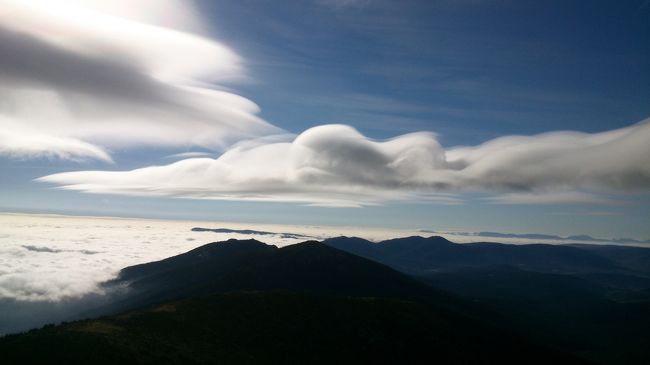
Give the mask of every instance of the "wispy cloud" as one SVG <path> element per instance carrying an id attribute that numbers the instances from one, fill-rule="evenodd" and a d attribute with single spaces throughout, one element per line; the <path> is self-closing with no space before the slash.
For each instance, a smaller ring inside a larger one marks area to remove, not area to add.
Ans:
<path id="1" fill-rule="evenodd" d="M 425 196 L 438 202 L 456 204 L 459 198 L 441 193 L 486 192 L 495 196 L 488 198 L 491 202 L 505 204 L 612 204 L 613 200 L 590 193 L 644 191 L 650 190 L 650 144 L 650 120 L 629 127 L 601 133 L 556 132 L 532 136 L 506 136 L 472 147 L 460 147 L 444 150 L 432 133 L 407 134 L 387 141 L 375 141 L 367 138 L 349 126 L 329 125 L 309 129 L 290 142 L 271 143 L 231 149 L 216 159 L 187 159 L 170 165 L 150 167 L 127 171 L 86 171 L 63 173 L 42 177 L 39 181 L 53 183 L 65 189 L 96 193 L 185 197 L 189 198 L 294 202 L 331 206 L 361 206 L 395 200 L 417 201 Z"/>
<path id="2" fill-rule="evenodd" d="M 593 205 L 623 205 L 621 201 L 597 194 L 577 191 L 553 191 L 551 192 L 509 193 L 483 199 L 490 203 L 496 204 L 515 205 L 543 205 L 566 204 Z"/>
<path id="3" fill-rule="evenodd" d="M 600 193 L 650 191 L 650 121 L 624 128 L 595 134 L 563 131 L 530 136 L 504 136 L 476 146 L 444 149 L 433 132 L 410 133 L 385 141 L 371 140 L 346 125 L 325 125 L 307 130 L 296 136 L 285 132 L 258 118 L 258 105 L 223 88 L 226 83 L 246 77 L 243 60 L 227 46 L 200 35 L 202 22 L 188 2 L 175 0 L 126 2 L 2 0 L 0 19 L 0 154 L 16 157 L 47 157 L 111 161 L 110 150 L 130 147 L 163 146 L 227 151 L 217 158 L 191 153 L 174 156 L 187 159 L 163 166 L 155 166 L 126 171 L 84 171 L 55 174 L 38 179 L 66 189 L 98 193 L 214 199 L 295 202 L 314 205 L 355 207 L 393 201 L 431 201 L 448 204 L 463 202 L 458 193 L 477 192 L 490 194 L 488 201 L 503 204 L 611 204 L 611 200 Z M 336 98 L 314 99 L 314 104 L 333 105 L 380 119 L 382 125 L 405 124 L 404 115 L 432 112 L 431 108 L 371 95 L 349 93 Z M 344 7 L 365 5 L 368 1 L 326 1 L 332 6 Z"/>
<path id="4" fill-rule="evenodd" d="M 321 5 L 337 9 L 344 8 L 361 8 L 366 6 L 372 3 L 372 0 L 317 0 L 317 3 Z"/>
<path id="5" fill-rule="evenodd" d="M 575 216 L 585 216 L 604 217 L 623 216 L 625 213 L 618 211 L 611 211 L 589 210 L 584 211 L 564 211 L 549 213 L 552 215 Z"/>
<path id="6" fill-rule="evenodd" d="M 0 21 L 0 154 L 23 157 L 91 158 L 109 161 L 109 149 L 137 146 L 198 146 L 216 150 L 241 139 L 280 131 L 256 116 L 258 108 L 254 103 L 219 86 L 246 77 L 242 59 L 227 47 L 215 41 L 174 27 L 189 28 L 189 22 L 199 29 L 200 20 L 192 15 L 190 2 L 170 0 L 155 3 L 143 0 L 106 2 L 11 0 L 1 0 Z M 170 19 L 180 19 L 170 25 Z"/>
<path id="7" fill-rule="evenodd" d="M 75 138 L 65 137 L 25 130 L 21 127 L 19 121 L 0 116 L 0 126 L 12 125 L 16 128 L 0 129 L 0 155 L 21 158 L 57 158 L 71 160 L 95 159 L 112 163 L 112 159 L 106 150 L 100 147 Z"/>
<path id="8" fill-rule="evenodd" d="M 166 156 L 166 158 L 173 159 L 181 159 L 196 158 L 209 157 L 213 157 L 214 155 L 213 153 L 203 152 L 182 152 L 184 153 L 171 154 L 173 155 Z"/>

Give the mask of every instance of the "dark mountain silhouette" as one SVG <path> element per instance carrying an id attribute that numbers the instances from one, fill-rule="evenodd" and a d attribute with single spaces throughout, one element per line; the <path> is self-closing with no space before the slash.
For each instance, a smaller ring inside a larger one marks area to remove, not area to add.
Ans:
<path id="1" fill-rule="evenodd" d="M 252 240 L 212 243 L 168 259 L 123 269 L 117 278 L 104 284 L 107 291 L 115 293 L 114 301 L 92 313 L 111 316 L 43 328 L 0 340 L 3 360 L 35 362 L 55 361 L 70 363 L 338 363 L 403 362 L 483 363 L 579 363 L 583 360 L 606 364 L 646 364 L 650 358 L 648 346 L 650 322 L 650 277 L 645 266 L 648 252 L 636 247 L 584 245 L 512 245 L 493 243 L 456 244 L 440 237 L 409 237 L 374 243 L 358 238 L 338 237 L 321 243 L 312 241 L 280 248 Z"/>
<path id="2" fill-rule="evenodd" d="M 209 244 L 183 254 L 156 262 L 124 268 L 117 279 L 105 285 L 121 292 L 118 303 L 110 310 L 129 308 L 133 310 L 110 316 L 44 328 L 0 339 L 0 350 L 7 361 L 112 364 L 194 363 L 199 364 L 224 363 L 264 364 L 287 363 L 430 363 L 582 363 L 580 359 L 545 346 L 535 345 L 523 336 L 515 335 L 466 314 L 470 312 L 476 315 L 475 304 L 433 288 L 379 263 L 329 247 L 319 242 L 307 242 L 279 249 L 254 240 L 230 241 Z M 486 317 L 491 311 L 480 311 Z"/>
<path id="3" fill-rule="evenodd" d="M 650 352 L 647 348 L 650 338 L 647 329 L 650 324 L 650 249 L 619 246 L 577 245 L 568 246 L 550 245 L 513 245 L 490 243 L 456 244 L 439 237 L 411 237 L 374 243 L 358 238 L 340 237 L 324 241 L 325 244 L 381 262 L 419 278 L 434 287 L 450 291 L 499 314 L 499 324 L 512 330 L 531 335 L 537 340 L 581 355 L 601 363 L 650 364 Z"/>
<path id="4" fill-rule="evenodd" d="M 125 309 L 200 295 L 241 290 L 286 290 L 311 294 L 379 297 L 435 301 L 440 304 L 457 305 L 458 299 L 444 292 L 437 291 L 407 276 L 379 263 L 329 247 L 319 242 L 311 241 L 280 248 L 254 240 L 227 240 L 229 241 L 208 244 L 183 254 L 159 261 L 130 267 L 121 270 L 117 278 L 105 284 L 106 289 L 127 289 L 120 296 L 116 309 Z"/>
<path id="5" fill-rule="evenodd" d="M 650 248 L 629 246 L 609 245 L 573 244 L 572 246 L 606 258 L 616 264 L 629 270 L 643 273 L 650 274 Z"/>
<path id="6" fill-rule="evenodd" d="M 609 271 L 623 271 L 627 270 L 616 262 L 594 252 L 576 247 L 560 245 L 536 244 L 519 245 L 481 242 L 477 243 L 457 244 L 436 236 L 427 238 L 415 236 L 374 243 L 360 238 L 350 237 L 338 237 L 325 240 L 326 245 L 378 261 L 405 272 L 417 274 L 457 269 L 467 267 L 476 267 L 500 265 L 509 265 L 527 270 L 543 272 L 566 273 Z"/>
<path id="7" fill-rule="evenodd" d="M 263 231 L 244 229 L 241 230 L 224 228 L 209 228 L 195 227 L 190 230 L 196 232 L 203 232 L 226 233 L 234 233 L 246 235 L 279 235 L 283 238 L 304 239 L 309 239 L 313 237 L 307 235 L 292 233 L 282 232 L 282 233 Z"/>
<path id="8" fill-rule="evenodd" d="M 647 329 L 650 324 L 650 284 L 648 280 L 634 285 L 638 288 L 645 284 L 645 289 L 614 290 L 602 284 L 603 279 L 561 274 L 552 274 L 526 271 L 511 267 L 481 267 L 433 274 L 421 278 L 437 288 L 446 289 L 500 313 L 503 325 L 509 325 L 512 330 L 528 334 L 538 341 L 580 354 L 600 363 L 646 364 L 650 358 L 647 344 L 650 339 Z M 633 277 L 634 281 L 644 278 Z"/>
<path id="9" fill-rule="evenodd" d="M 582 234 L 580 235 L 575 235 L 569 236 L 565 239 L 569 240 L 586 241 L 604 241 L 601 239 L 595 238 L 589 235 Z"/>
<path id="10" fill-rule="evenodd" d="M 429 306 L 414 302 L 374 298 L 317 296 L 292 293 L 262 292 L 240 292 L 206 296 L 168 303 L 118 315 L 48 327 L 20 335 L 8 336 L 0 340 L 3 362 L 10 363 L 121 364 L 316 364 L 427 363 L 462 364 L 578 364 L 586 362 L 577 358 L 529 343 L 521 339 L 490 330 L 462 317 L 432 311 Z"/>
<path id="11" fill-rule="evenodd" d="M 637 245 L 650 243 L 650 240 L 638 240 L 630 238 L 598 238 L 583 234 L 572 235 L 564 237 L 564 236 L 534 233 L 506 233 L 485 231 L 479 232 L 462 232 L 458 231 L 448 232 L 421 229 L 418 232 L 434 234 L 443 234 L 445 233 L 457 236 L 477 237 L 500 238 L 526 239 L 530 240 L 545 241 L 553 240 L 554 241 L 573 241 L 580 241 L 606 243 L 626 244 Z"/>
<path id="12" fill-rule="evenodd" d="M 505 233 L 493 232 L 480 232 L 476 235 L 485 237 L 504 238 L 520 238 L 540 240 L 560 240 L 564 238 L 556 235 L 540 234 L 536 233 L 516 234 Z"/>

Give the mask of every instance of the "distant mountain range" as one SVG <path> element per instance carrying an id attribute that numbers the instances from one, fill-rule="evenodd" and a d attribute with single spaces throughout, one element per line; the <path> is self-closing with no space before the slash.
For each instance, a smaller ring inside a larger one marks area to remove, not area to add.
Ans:
<path id="1" fill-rule="evenodd" d="M 419 230 L 423 233 L 441 234 L 445 233 L 450 235 L 475 237 L 498 238 L 507 238 L 533 240 L 544 240 L 567 241 L 599 242 L 604 243 L 637 244 L 645 244 L 650 243 L 650 240 L 639 240 L 628 238 L 611 238 L 613 239 L 595 238 L 586 234 L 564 236 L 534 233 L 514 234 L 516 233 L 505 233 L 485 231 L 477 232 L 439 232 L 431 230 Z"/>
<path id="2" fill-rule="evenodd" d="M 620 246 L 582 245 L 512 245 L 492 243 L 457 244 L 440 237 L 409 237 L 374 243 L 360 238 L 340 237 L 319 242 L 311 241 L 280 248 L 252 240 L 232 240 L 209 244 L 165 260 L 124 268 L 117 278 L 103 285 L 114 297 L 108 305 L 96 309 L 92 315 L 112 314 L 101 318 L 52 326 L 0 339 L 3 360 L 44 362 L 55 360 L 68 363 L 199 363 L 411 363 L 425 360 L 446 363 L 559 363 L 646 364 L 650 358 L 649 342 L 650 314 L 650 249 Z"/>
<path id="3" fill-rule="evenodd" d="M 218 228 L 209 228 L 195 227 L 190 230 L 196 232 L 203 232 L 226 233 L 232 233 L 246 235 L 262 235 L 260 236 L 277 235 L 282 238 L 299 239 L 313 239 L 314 237 L 306 235 L 293 233 L 288 233 L 284 232 L 280 233 L 274 232 L 262 231 L 246 229 L 236 230 L 238 229 Z"/>
<path id="4" fill-rule="evenodd" d="M 436 288 L 447 290 L 499 313 L 502 320 L 500 325 L 534 336 L 539 341 L 580 354 L 592 360 L 604 363 L 650 363 L 649 334 L 650 322 L 650 248 L 607 245 L 546 245 L 542 244 L 516 245 L 493 243 L 455 244 L 441 237 L 409 237 L 374 243 L 360 238 L 339 237 L 323 241 L 327 245 L 380 262 L 418 278 Z"/>
<path id="5" fill-rule="evenodd" d="M 500 265 L 510 265 L 523 269 L 544 272 L 569 274 L 595 272 L 626 273 L 639 272 L 650 274 L 650 249 L 634 247 L 594 245 L 583 244 L 567 245 L 533 244 L 520 245 L 483 242 L 456 244 L 442 237 L 436 236 L 427 238 L 416 236 L 389 240 L 376 243 L 361 238 L 351 237 L 339 237 L 324 240 L 326 245 L 378 261 L 405 272 L 420 274 L 468 267 Z"/>

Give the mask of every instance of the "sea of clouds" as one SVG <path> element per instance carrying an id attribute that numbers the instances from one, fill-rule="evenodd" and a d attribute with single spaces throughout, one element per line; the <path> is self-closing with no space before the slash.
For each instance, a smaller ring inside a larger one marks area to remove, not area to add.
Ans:
<path id="1" fill-rule="evenodd" d="M 120 269 L 129 266 L 158 260 L 183 253 L 207 243 L 232 239 L 246 239 L 253 238 L 279 247 L 312 239 L 318 240 L 341 235 L 362 237 L 374 241 L 414 235 L 429 236 L 438 234 L 455 242 L 498 241 L 506 243 L 537 243 L 543 241 L 513 235 L 495 238 L 493 234 L 483 236 L 479 233 L 409 229 L 393 229 L 234 223 L 229 222 L 183 221 L 102 217 L 87 217 L 52 215 L 8 214 L 0 214 L 0 300 L 9 298 L 22 301 L 58 301 L 82 296 L 91 292 L 100 293 L 99 284 L 116 276 Z M 222 230 L 227 232 L 193 231 L 196 227 Z M 557 239 L 544 239 L 543 243 L 567 243 L 558 237 Z M 227 231 L 248 230 L 256 231 L 248 234 Z"/>
<path id="2" fill-rule="evenodd" d="M 245 239 L 254 238 L 269 244 L 283 246 L 311 239 L 320 240 L 331 236 L 346 235 L 361 236 L 377 240 L 418 233 L 413 230 L 365 229 L 338 227 L 324 227 L 189 221 L 135 219 L 100 217 L 80 217 L 47 215 L 0 214 L 0 299 L 12 298 L 22 301 L 58 301 L 100 291 L 98 284 L 112 278 L 124 267 L 162 259 L 179 254 L 208 243 L 230 239 Z M 194 227 L 211 228 L 225 228 L 233 230 L 252 229 L 272 234 L 253 234 L 205 232 L 191 231 Z"/>
<path id="3" fill-rule="evenodd" d="M 506 243 L 538 243 L 543 241 L 512 235 L 495 238 L 494 233 L 483 236 L 479 233 L 412 229 L 367 228 L 234 223 L 230 222 L 186 221 L 99 217 L 0 213 L 0 334 L 24 330 L 48 323 L 83 317 L 85 312 L 107 300 L 99 284 L 115 277 L 123 267 L 159 260 L 183 253 L 208 243 L 232 239 L 255 239 L 280 247 L 308 240 L 320 240 L 341 235 L 362 237 L 374 241 L 417 235 L 424 236 L 439 235 L 455 242 L 498 241 Z M 564 243 L 568 241 L 559 239 L 544 239 L 543 243 Z M 221 231 L 192 231 L 197 227 Z M 240 230 L 255 230 L 247 233 L 232 232 Z"/>
<path id="4" fill-rule="evenodd" d="M 256 238 L 270 244 L 281 246 L 304 240 L 281 234 L 249 235 L 234 233 L 197 232 L 191 230 L 196 227 L 243 229 L 252 227 L 233 223 L 175 221 L 97 217 L 79 217 L 47 215 L 0 214 L 0 335 L 21 331 L 51 323 L 85 317 L 88 310 L 99 307 L 109 299 L 103 292 L 99 284 L 116 276 L 120 269 L 132 265 L 154 261 L 182 253 L 207 243 L 235 238 L 239 239 Z M 304 227 L 298 232 L 290 226 L 255 225 L 255 229 L 261 229 L 267 232 L 295 232 L 319 238 L 325 231 L 316 227 Z"/>

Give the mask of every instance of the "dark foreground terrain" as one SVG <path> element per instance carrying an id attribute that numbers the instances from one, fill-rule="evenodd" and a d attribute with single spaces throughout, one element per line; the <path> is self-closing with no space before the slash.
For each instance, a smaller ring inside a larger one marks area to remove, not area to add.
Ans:
<path id="1" fill-rule="evenodd" d="M 98 364 L 309 364 L 409 363 L 577 363 L 576 359 L 485 328 L 469 320 L 447 313 L 441 313 L 419 303 L 387 299 L 344 297 L 325 297 L 291 293 L 241 293 L 218 294 L 160 305 L 119 315 L 49 327 L 4 339 L 1 344 L 3 363 L 37 363 Z"/>
<path id="2" fill-rule="evenodd" d="M 212 243 L 166 260 L 125 268 L 116 279 L 104 285 L 112 295 L 110 303 L 85 314 L 95 319 L 60 324 L 0 339 L 3 363 L 139 364 L 170 363 L 188 364 L 359 363 L 456 363 L 484 364 L 523 363 L 648 363 L 648 333 L 650 313 L 646 296 L 648 279 L 646 251 L 543 245 L 519 246 L 492 244 L 458 245 L 437 237 L 428 238 L 414 237 L 377 243 L 343 237 L 320 242 L 309 242 L 278 249 L 254 240 Z"/>

